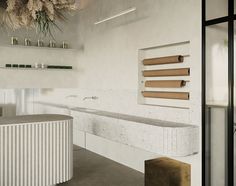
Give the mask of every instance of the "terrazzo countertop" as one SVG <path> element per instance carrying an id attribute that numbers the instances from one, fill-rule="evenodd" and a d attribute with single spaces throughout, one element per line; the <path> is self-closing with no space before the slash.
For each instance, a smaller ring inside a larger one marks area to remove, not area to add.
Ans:
<path id="1" fill-rule="evenodd" d="M 65 109 L 69 109 L 72 111 L 82 112 L 96 115 L 119 119 L 124 120 L 131 121 L 139 123 L 157 126 L 164 127 L 172 127 L 176 128 L 181 127 L 196 127 L 196 126 L 188 124 L 171 122 L 155 119 L 148 118 L 137 116 L 124 114 L 111 112 L 98 110 L 94 109 L 85 108 L 81 107 L 75 107 L 71 108 L 66 105 L 52 103 L 40 102 L 35 102 L 36 104 L 40 104 L 42 105 L 55 107 Z"/>

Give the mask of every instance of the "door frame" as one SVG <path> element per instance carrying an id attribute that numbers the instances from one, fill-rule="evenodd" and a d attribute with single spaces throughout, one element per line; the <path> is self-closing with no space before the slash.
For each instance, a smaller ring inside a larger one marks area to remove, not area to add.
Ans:
<path id="1" fill-rule="evenodd" d="M 202 186 L 211 186 L 211 155 L 209 150 L 210 146 L 210 129 L 209 127 L 210 123 L 207 117 L 206 111 L 208 112 L 206 101 L 206 40 L 206 28 L 209 26 L 221 23 L 228 22 L 228 104 L 227 109 L 226 142 L 226 174 L 225 172 L 226 178 L 226 186 L 234 186 L 234 21 L 236 20 L 236 16 L 234 13 L 234 0 L 228 0 L 228 15 L 223 17 L 215 18 L 217 19 L 206 20 L 206 0 L 202 0 Z"/>

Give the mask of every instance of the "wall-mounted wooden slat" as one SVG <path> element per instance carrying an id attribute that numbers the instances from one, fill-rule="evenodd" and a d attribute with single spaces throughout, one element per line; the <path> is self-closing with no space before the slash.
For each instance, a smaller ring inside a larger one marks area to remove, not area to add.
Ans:
<path id="1" fill-rule="evenodd" d="M 178 69 L 172 69 L 156 70 L 147 70 L 143 71 L 143 76 L 146 77 L 153 77 L 168 76 L 189 76 L 190 74 L 190 68 L 182 68 Z"/>
<path id="2" fill-rule="evenodd" d="M 148 91 L 143 91 L 142 94 L 144 97 L 149 98 L 156 98 L 171 99 L 189 100 L 189 93 L 187 92 L 164 92 Z"/>
<path id="3" fill-rule="evenodd" d="M 178 63 L 182 63 L 184 61 L 184 57 L 180 55 L 175 55 L 177 56 L 172 56 L 164 57 L 156 58 L 144 59 L 143 61 L 143 65 L 160 65 L 165 64 Z"/>
<path id="4" fill-rule="evenodd" d="M 186 85 L 186 81 L 182 80 L 157 80 L 155 81 L 146 81 L 145 83 L 145 87 L 153 87 L 168 88 L 180 88 L 185 86 Z"/>

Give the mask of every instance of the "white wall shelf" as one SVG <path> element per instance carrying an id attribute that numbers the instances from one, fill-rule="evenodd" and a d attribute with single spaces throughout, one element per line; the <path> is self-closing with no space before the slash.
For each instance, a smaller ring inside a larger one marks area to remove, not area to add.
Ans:
<path id="1" fill-rule="evenodd" d="M 61 51 L 59 52 L 64 51 L 76 51 L 76 49 L 70 48 L 56 48 L 56 47 L 54 48 L 45 46 L 41 47 L 36 46 L 32 46 L 16 45 L 2 45 L 4 46 L 0 46 L 0 47 L 9 48 L 16 48 L 29 49 L 44 50 L 48 50 Z"/>
<path id="2" fill-rule="evenodd" d="M 54 68 L 56 69 L 50 68 L 18 68 L 4 67 L 0 67 L 0 69 L 13 70 L 31 70 L 46 71 L 51 71 L 60 70 L 60 71 L 64 70 L 69 71 L 67 70 L 71 71 L 75 69 L 64 69 Z"/>

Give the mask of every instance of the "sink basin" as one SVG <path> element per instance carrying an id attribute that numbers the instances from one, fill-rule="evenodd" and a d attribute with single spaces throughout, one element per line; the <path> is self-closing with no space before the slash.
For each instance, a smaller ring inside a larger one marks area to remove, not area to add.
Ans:
<path id="1" fill-rule="evenodd" d="M 87 112 L 97 112 L 97 110 L 93 109 L 85 108 L 87 109 L 83 109 Z"/>
<path id="2" fill-rule="evenodd" d="M 99 112 L 99 111 L 95 109 L 85 108 L 78 107 L 74 107 L 72 108 L 68 108 L 71 109 L 73 111 L 85 112 L 90 113 L 94 113 Z"/>

